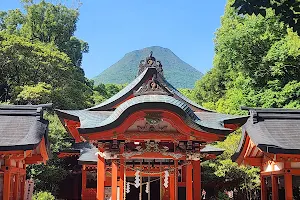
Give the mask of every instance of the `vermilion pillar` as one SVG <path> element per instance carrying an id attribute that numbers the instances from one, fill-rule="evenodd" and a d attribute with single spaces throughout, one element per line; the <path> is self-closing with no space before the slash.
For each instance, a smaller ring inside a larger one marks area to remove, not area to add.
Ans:
<path id="1" fill-rule="evenodd" d="M 18 191 L 20 188 L 18 187 L 22 186 L 20 184 L 20 174 L 18 173 L 16 173 L 14 179 L 15 182 L 14 187 L 14 198 L 18 199 L 21 198 L 17 195 L 19 195 Z"/>
<path id="2" fill-rule="evenodd" d="M 266 186 L 265 177 L 261 175 L 260 177 L 261 183 L 261 200 L 267 200 L 267 191 Z"/>
<path id="3" fill-rule="evenodd" d="M 123 158 L 121 158 L 120 161 L 120 200 L 123 200 L 124 198 L 124 171 L 125 173 L 124 168 L 125 162 Z"/>
<path id="4" fill-rule="evenodd" d="M 293 190 L 292 179 L 292 175 L 287 173 L 285 174 L 284 174 L 285 190 L 285 200 L 293 200 Z"/>
<path id="5" fill-rule="evenodd" d="M 181 177 L 181 182 L 186 182 L 186 166 L 182 166 L 182 170 L 181 175 L 182 179 Z"/>
<path id="6" fill-rule="evenodd" d="M 170 200 L 175 200 L 175 177 L 173 172 L 171 172 L 169 177 L 171 178 L 169 178 L 170 182 L 169 184 L 170 190 L 169 188 L 170 196 Z"/>
<path id="7" fill-rule="evenodd" d="M 272 200 L 278 200 L 278 177 L 274 175 L 271 176 L 272 181 L 271 179 L 272 183 Z"/>
<path id="8" fill-rule="evenodd" d="M 116 161 L 114 160 L 112 163 L 112 183 L 111 188 L 112 200 L 117 200 L 117 177 L 118 169 Z"/>
<path id="9" fill-rule="evenodd" d="M 186 200 L 192 200 L 193 198 L 193 190 L 192 175 L 192 170 L 193 168 L 191 163 L 190 163 L 186 165 Z"/>
<path id="10" fill-rule="evenodd" d="M 200 160 L 198 161 L 193 161 L 193 188 L 194 200 L 200 200 L 201 198 L 201 169 Z"/>
<path id="11" fill-rule="evenodd" d="M 174 196 L 175 200 L 178 200 L 178 160 L 174 160 Z"/>
<path id="12" fill-rule="evenodd" d="M 105 159 L 99 155 L 98 154 L 97 169 L 97 200 L 104 200 L 104 190 L 105 174 Z"/>
<path id="13" fill-rule="evenodd" d="M 8 168 L 7 166 L 4 172 L 4 176 L 3 179 L 4 177 L 3 192 L 3 200 L 9 200 L 10 198 L 10 193 L 11 187 L 10 189 L 11 183 L 11 174 L 9 170 L 9 166 Z"/>
<path id="14" fill-rule="evenodd" d="M 293 189 L 292 178 L 292 174 L 290 172 L 291 166 L 291 162 L 287 161 L 284 164 L 284 168 L 285 172 L 284 176 L 285 188 L 285 200 L 293 200 Z"/>
<path id="15" fill-rule="evenodd" d="M 84 199 L 84 195 L 86 188 L 86 180 L 87 182 L 86 173 L 85 167 L 83 164 L 82 169 L 82 187 L 81 198 Z"/>

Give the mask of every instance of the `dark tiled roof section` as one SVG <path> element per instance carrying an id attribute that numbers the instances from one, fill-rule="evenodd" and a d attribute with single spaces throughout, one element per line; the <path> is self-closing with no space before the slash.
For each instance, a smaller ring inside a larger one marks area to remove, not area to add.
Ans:
<path id="1" fill-rule="evenodd" d="M 179 114 L 186 123 L 191 127 L 197 130 L 203 131 L 211 133 L 224 134 L 228 134 L 234 130 L 228 129 L 223 127 L 221 122 L 203 121 L 197 117 L 187 104 L 174 98 L 170 96 L 164 95 L 143 95 L 141 96 L 135 97 L 123 103 L 107 118 L 95 127 L 93 122 L 92 124 L 86 123 L 84 124 L 86 125 L 79 128 L 79 132 L 84 134 L 85 133 L 99 132 L 107 130 L 112 129 L 118 126 L 132 113 L 138 110 L 155 108 L 158 109 L 170 110 Z"/>
<path id="2" fill-rule="evenodd" d="M 81 123 L 81 127 L 88 127 L 92 126 L 94 127 L 98 126 L 101 122 L 108 118 L 113 112 L 114 111 L 97 111 L 79 110 L 56 110 L 57 114 L 61 117 L 72 120 L 77 121 Z"/>
<path id="3" fill-rule="evenodd" d="M 201 120 L 206 121 L 212 122 L 215 121 L 221 122 L 225 124 L 237 124 L 242 125 L 246 122 L 249 117 L 250 116 L 241 116 L 225 114 L 213 112 L 195 112 L 195 113 Z"/>
<path id="4" fill-rule="evenodd" d="M 73 153 L 80 153 L 81 151 L 82 150 L 86 148 L 90 149 L 94 147 L 93 145 L 88 142 L 82 142 L 76 143 L 74 142 L 71 146 L 71 147 L 61 150 L 60 152 Z"/>
<path id="5" fill-rule="evenodd" d="M 224 151 L 224 149 L 221 149 L 217 147 L 209 145 L 207 145 L 202 149 L 199 151 L 202 153 L 213 154 L 218 155 L 222 154 Z"/>
<path id="6" fill-rule="evenodd" d="M 243 132 L 244 136 L 241 141 L 242 144 L 245 138 L 245 134 L 248 134 L 250 138 L 262 151 L 271 153 L 294 154 L 300 154 L 300 110 L 294 109 L 278 109 L 270 108 L 272 109 L 252 108 L 242 108 L 248 110 L 251 115 L 247 122 L 244 126 L 244 130 Z M 237 153 L 242 150 L 241 146 Z"/>
<path id="7" fill-rule="evenodd" d="M 90 147 L 92 148 L 83 148 L 81 151 L 79 158 L 78 157 L 79 164 L 96 164 L 97 162 L 97 153 L 99 152 L 98 148 L 94 147 Z"/>
<path id="8" fill-rule="evenodd" d="M 178 91 L 175 87 L 170 84 L 166 79 L 159 74 L 158 75 L 159 79 L 162 80 L 162 85 L 165 85 L 168 89 L 170 91 L 176 96 L 174 96 L 175 98 L 178 97 L 181 101 L 182 99 L 185 103 L 189 104 L 194 107 L 200 110 L 202 110 L 208 112 L 213 112 L 213 111 L 206 109 L 189 99 Z"/>
<path id="9" fill-rule="evenodd" d="M 47 136 L 48 126 L 48 121 L 43 118 L 43 108 L 48 108 L 52 106 L 51 104 L 45 104 L 41 105 L 4 105 L 0 106 L 0 151 L 19 150 L 27 150 L 34 149 L 40 142 L 45 135 L 46 145 L 48 140 Z"/>

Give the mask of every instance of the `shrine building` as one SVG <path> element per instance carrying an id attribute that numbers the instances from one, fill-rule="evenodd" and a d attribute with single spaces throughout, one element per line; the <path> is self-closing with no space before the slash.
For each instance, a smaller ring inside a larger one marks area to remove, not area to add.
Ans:
<path id="1" fill-rule="evenodd" d="M 179 199 L 196 200 L 201 199 L 201 171 L 200 164 L 201 160 L 215 157 L 220 150 L 205 145 L 213 142 L 224 140 L 226 136 L 244 124 L 249 116 L 236 116 L 221 114 L 205 109 L 184 96 L 164 78 L 162 63 L 154 58 L 151 53 L 148 57 L 140 62 L 137 77 L 121 91 L 109 99 L 93 107 L 82 110 L 56 110 L 60 120 L 77 143 L 88 145 L 87 149 L 82 147 L 79 161 L 82 165 L 82 199 L 95 199 L 100 200 L 109 199 L 113 200 L 158 199 L 175 200 Z M 68 152 L 61 152 L 61 157 L 67 156 Z M 94 192 L 86 186 L 95 186 Z M 92 174 L 95 181 L 89 178 Z"/>
<path id="2" fill-rule="evenodd" d="M 48 144 L 48 121 L 43 118 L 43 108 L 52 106 L 47 104 L 48 105 L 27 105 L 23 106 L 15 105 L 1 105 L 0 108 L 0 199 L 7 200 L 17 200 L 30 199 L 31 194 L 25 193 L 26 170 L 26 166 L 30 164 L 45 163 L 48 159 L 49 151 Z"/>
<path id="3" fill-rule="evenodd" d="M 255 166 L 260 167 L 261 187 L 261 200 L 287 200 L 300 199 L 300 136 L 300 110 L 292 109 L 278 109 L 270 108 L 266 109 L 256 108 L 242 108 L 249 111 L 250 117 L 247 122 L 243 127 L 243 134 L 237 151 L 232 158 L 235 161 L 240 164 Z"/>

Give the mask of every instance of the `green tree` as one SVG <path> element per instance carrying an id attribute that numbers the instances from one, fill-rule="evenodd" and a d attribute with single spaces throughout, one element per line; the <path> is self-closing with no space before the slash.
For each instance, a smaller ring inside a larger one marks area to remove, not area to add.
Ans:
<path id="1" fill-rule="evenodd" d="M 193 96 L 197 101 L 207 108 L 215 110 L 222 113 L 235 114 L 248 114 L 240 109 L 241 106 L 262 107 L 283 107 L 294 108 L 299 107 L 299 85 L 300 81 L 299 72 L 299 36 L 284 24 L 280 21 L 280 17 L 276 15 L 272 9 L 267 9 L 265 17 L 258 15 L 239 15 L 235 9 L 231 7 L 233 0 L 229 0 L 225 10 L 224 15 L 221 20 L 221 27 L 217 30 L 215 40 L 215 55 L 212 69 L 200 80 L 196 83 Z M 202 164 L 208 172 L 212 173 L 207 178 L 217 179 L 218 183 L 222 182 L 228 188 L 217 188 L 221 191 L 236 188 L 244 195 L 243 198 L 251 199 L 255 193 L 253 191 L 259 187 L 259 169 L 247 166 L 237 166 L 237 164 L 231 161 L 231 156 L 237 148 L 241 134 L 238 132 L 232 134 L 223 142 L 218 142 L 216 145 L 226 151 L 214 161 L 210 161 Z"/>
<path id="2" fill-rule="evenodd" d="M 270 8 L 274 10 L 276 15 L 279 15 L 281 21 L 287 24 L 296 32 L 300 35 L 300 1 L 298 0 L 235 0 L 235 2 L 231 5 L 236 8 L 237 8 L 239 14 L 257 14 L 255 15 L 261 14 L 262 16 L 266 16 L 266 11 L 269 7 Z"/>
<path id="3" fill-rule="evenodd" d="M 8 12 L 2 11 L 0 11 L 0 31 L 5 31 L 6 33 L 13 34 L 19 34 L 20 29 L 22 24 L 24 23 L 25 17 L 22 12 L 18 9 L 14 9 L 16 10 L 9 10 Z"/>
<path id="4" fill-rule="evenodd" d="M 27 92 L 29 92 L 28 89 L 37 91 L 42 88 L 41 83 L 47 84 L 47 90 L 51 90 L 51 94 L 46 94 L 51 96 L 51 101 L 56 107 L 73 109 L 78 108 L 83 108 L 91 105 L 92 85 L 84 76 L 82 69 L 77 67 L 74 67 L 69 57 L 64 53 L 59 51 L 55 45 L 38 42 L 32 43 L 30 40 L 23 37 L 0 32 L 0 85 L 6 85 L 12 103 L 28 103 L 34 99 L 25 98 Z M 23 90 L 20 88 L 27 89 L 21 94 L 19 93 Z M 37 98 L 35 103 L 42 103 Z M 16 97 L 20 94 L 19 98 Z"/>
<path id="5" fill-rule="evenodd" d="M 81 65 L 83 53 L 88 53 L 89 49 L 88 43 L 75 37 L 74 33 L 76 29 L 76 23 L 78 20 L 79 13 L 78 9 L 72 9 L 60 4 L 56 5 L 43 0 L 35 4 L 30 1 L 25 1 L 24 3 L 25 13 L 22 13 L 19 9 L 11 10 L 7 12 L 1 11 L 0 14 L 0 31 L 2 31 L 11 34 L 17 34 L 30 39 L 30 41 L 39 41 L 45 43 L 52 43 L 56 45 L 60 51 L 65 52 L 71 60 L 74 66 L 80 67 Z"/>
<path id="6" fill-rule="evenodd" d="M 42 104 L 51 102 L 51 96 L 52 86 L 43 82 L 44 83 L 39 83 L 35 86 L 27 86 L 29 85 L 21 86 L 20 88 L 21 92 L 17 95 L 16 101 L 20 102 L 22 104 L 30 103 L 31 104 Z"/>
<path id="7" fill-rule="evenodd" d="M 47 192 L 39 192 L 35 194 L 34 194 L 32 198 L 34 200 L 55 200 L 55 198 L 51 193 Z"/>
<path id="8" fill-rule="evenodd" d="M 98 104 L 104 101 L 104 100 L 108 99 L 117 93 L 127 85 L 123 84 L 121 85 L 115 84 L 106 84 L 100 83 L 100 84 L 94 87 L 93 96 L 92 96 L 94 104 Z"/>

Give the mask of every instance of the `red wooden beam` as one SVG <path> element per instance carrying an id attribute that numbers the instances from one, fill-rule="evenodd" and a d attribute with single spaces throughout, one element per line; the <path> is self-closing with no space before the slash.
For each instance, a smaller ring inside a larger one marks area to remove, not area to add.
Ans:
<path id="1" fill-rule="evenodd" d="M 253 166 L 258 166 L 258 167 L 262 166 L 263 163 L 262 162 L 263 159 L 262 158 L 252 157 L 247 157 L 245 158 L 244 159 L 244 164 L 247 164 Z"/>
<path id="2" fill-rule="evenodd" d="M 41 155 L 37 154 L 39 155 L 32 155 L 31 157 L 27 157 L 25 160 L 25 163 L 28 164 L 36 164 L 44 161 L 44 159 Z"/>
<path id="3" fill-rule="evenodd" d="M 176 114 L 169 111 L 163 110 L 150 110 L 146 109 L 144 110 L 135 112 L 128 116 L 122 123 L 122 124 L 110 130 L 80 135 L 87 138 L 91 140 L 101 140 L 106 139 L 110 137 L 111 139 L 115 137 L 115 136 L 117 132 L 117 139 L 124 139 L 124 137 L 121 133 L 125 133 L 130 126 L 134 124 L 135 121 L 144 119 L 146 114 L 146 112 L 160 112 L 163 119 L 163 120 L 167 121 L 173 126 L 181 133 L 189 137 L 193 137 L 192 139 L 209 142 L 213 142 L 224 138 L 224 136 L 213 133 L 209 133 L 202 131 L 197 130 L 190 127 L 183 121 L 181 117 Z M 187 138 L 188 140 L 192 138 Z M 128 138 L 131 139 L 135 139 L 133 138 Z"/>

